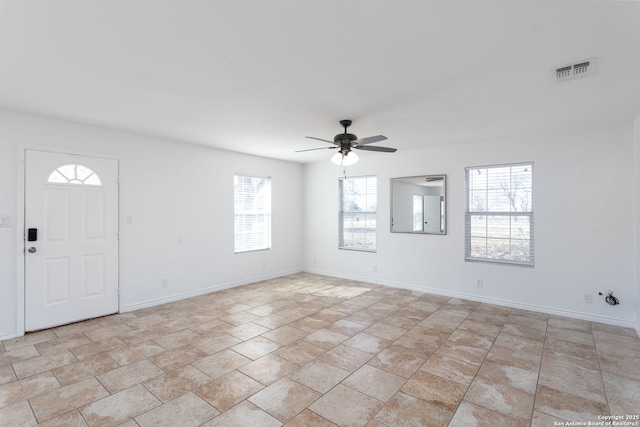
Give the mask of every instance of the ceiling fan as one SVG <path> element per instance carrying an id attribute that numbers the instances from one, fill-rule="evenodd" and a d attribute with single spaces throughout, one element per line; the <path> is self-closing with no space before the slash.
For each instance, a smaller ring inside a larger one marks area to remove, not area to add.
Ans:
<path id="1" fill-rule="evenodd" d="M 338 165 L 348 166 L 354 164 L 358 161 L 358 157 L 355 152 L 350 151 L 352 148 L 361 150 L 370 151 L 387 152 L 391 153 L 398 150 L 394 148 L 366 145 L 373 143 L 386 140 L 387 136 L 379 135 L 357 139 L 359 138 L 355 135 L 347 132 L 347 128 L 352 124 L 352 120 L 341 120 L 340 125 L 344 128 L 344 132 L 335 136 L 333 142 L 325 139 L 307 136 L 306 138 L 317 140 L 330 143 L 335 146 L 298 150 L 295 152 L 301 152 L 325 149 L 340 149 L 333 157 L 331 161 Z"/>

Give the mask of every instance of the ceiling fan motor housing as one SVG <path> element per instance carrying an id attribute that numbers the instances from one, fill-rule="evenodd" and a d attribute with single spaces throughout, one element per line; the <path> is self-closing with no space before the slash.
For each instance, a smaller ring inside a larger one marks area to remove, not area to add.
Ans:
<path id="1" fill-rule="evenodd" d="M 353 134 L 347 133 L 341 133 L 343 134 L 339 134 L 334 137 L 334 141 L 336 144 L 345 143 L 351 143 L 351 141 L 353 141 L 357 140 L 357 136 Z"/>
<path id="2" fill-rule="evenodd" d="M 340 147 L 340 151 L 345 155 L 349 152 L 354 145 L 351 142 L 357 140 L 357 136 L 353 134 L 347 133 L 342 133 L 344 134 L 339 134 L 334 137 L 334 143 Z"/>

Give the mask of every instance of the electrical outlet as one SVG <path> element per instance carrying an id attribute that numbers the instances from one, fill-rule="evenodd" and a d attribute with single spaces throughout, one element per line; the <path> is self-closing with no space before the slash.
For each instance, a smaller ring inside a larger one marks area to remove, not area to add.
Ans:
<path id="1" fill-rule="evenodd" d="M 591 292 L 585 292 L 583 295 L 583 302 L 586 303 L 592 303 L 593 297 L 593 293 Z"/>
<path id="2" fill-rule="evenodd" d="M 377 272 L 377 265 L 373 265 L 373 272 Z"/>
<path id="3" fill-rule="evenodd" d="M 161 286 L 164 287 L 168 287 L 168 278 L 164 277 L 161 280 Z"/>
<path id="4" fill-rule="evenodd" d="M 483 287 L 483 280 L 484 279 L 481 278 L 477 279 L 477 287 Z"/>
<path id="5" fill-rule="evenodd" d="M 267 266 L 266 267 L 266 263 L 262 263 L 262 269 L 265 270 Z"/>

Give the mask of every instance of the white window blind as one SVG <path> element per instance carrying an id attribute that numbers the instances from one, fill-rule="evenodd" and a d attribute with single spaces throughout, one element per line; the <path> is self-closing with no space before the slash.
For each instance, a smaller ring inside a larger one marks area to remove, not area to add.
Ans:
<path id="1" fill-rule="evenodd" d="M 340 202 L 339 211 L 339 248 L 376 252 L 376 241 L 377 191 L 377 179 L 374 175 L 364 177 L 356 177 L 340 178 L 339 183 Z"/>
<path id="2" fill-rule="evenodd" d="M 250 251 L 270 249 L 271 245 L 271 182 L 270 178 L 234 175 L 234 251 L 237 253 Z"/>
<path id="3" fill-rule="evenodd" d="M 532 197 L 533 163 L 517 164 L 466 168 L 466 196 L 465 259 L 516 264 L 534 266 L 534 219 Z"/>

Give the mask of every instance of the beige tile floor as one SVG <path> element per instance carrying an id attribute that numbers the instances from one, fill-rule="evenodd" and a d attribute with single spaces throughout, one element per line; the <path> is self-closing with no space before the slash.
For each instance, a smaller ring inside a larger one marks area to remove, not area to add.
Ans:
<path id="1" fill-rule="evenodd" d="M 124 314 L 118 314 L 33 333 L 0 343 L 0 426 L 258 426 L 500 426 L 556 426 L 574 422 L 603 421 L 598 417 L 612 415 L 636 415 L 640 413 L 640 342 L 634 330 L 335 278 L 302 273 Z"/>

